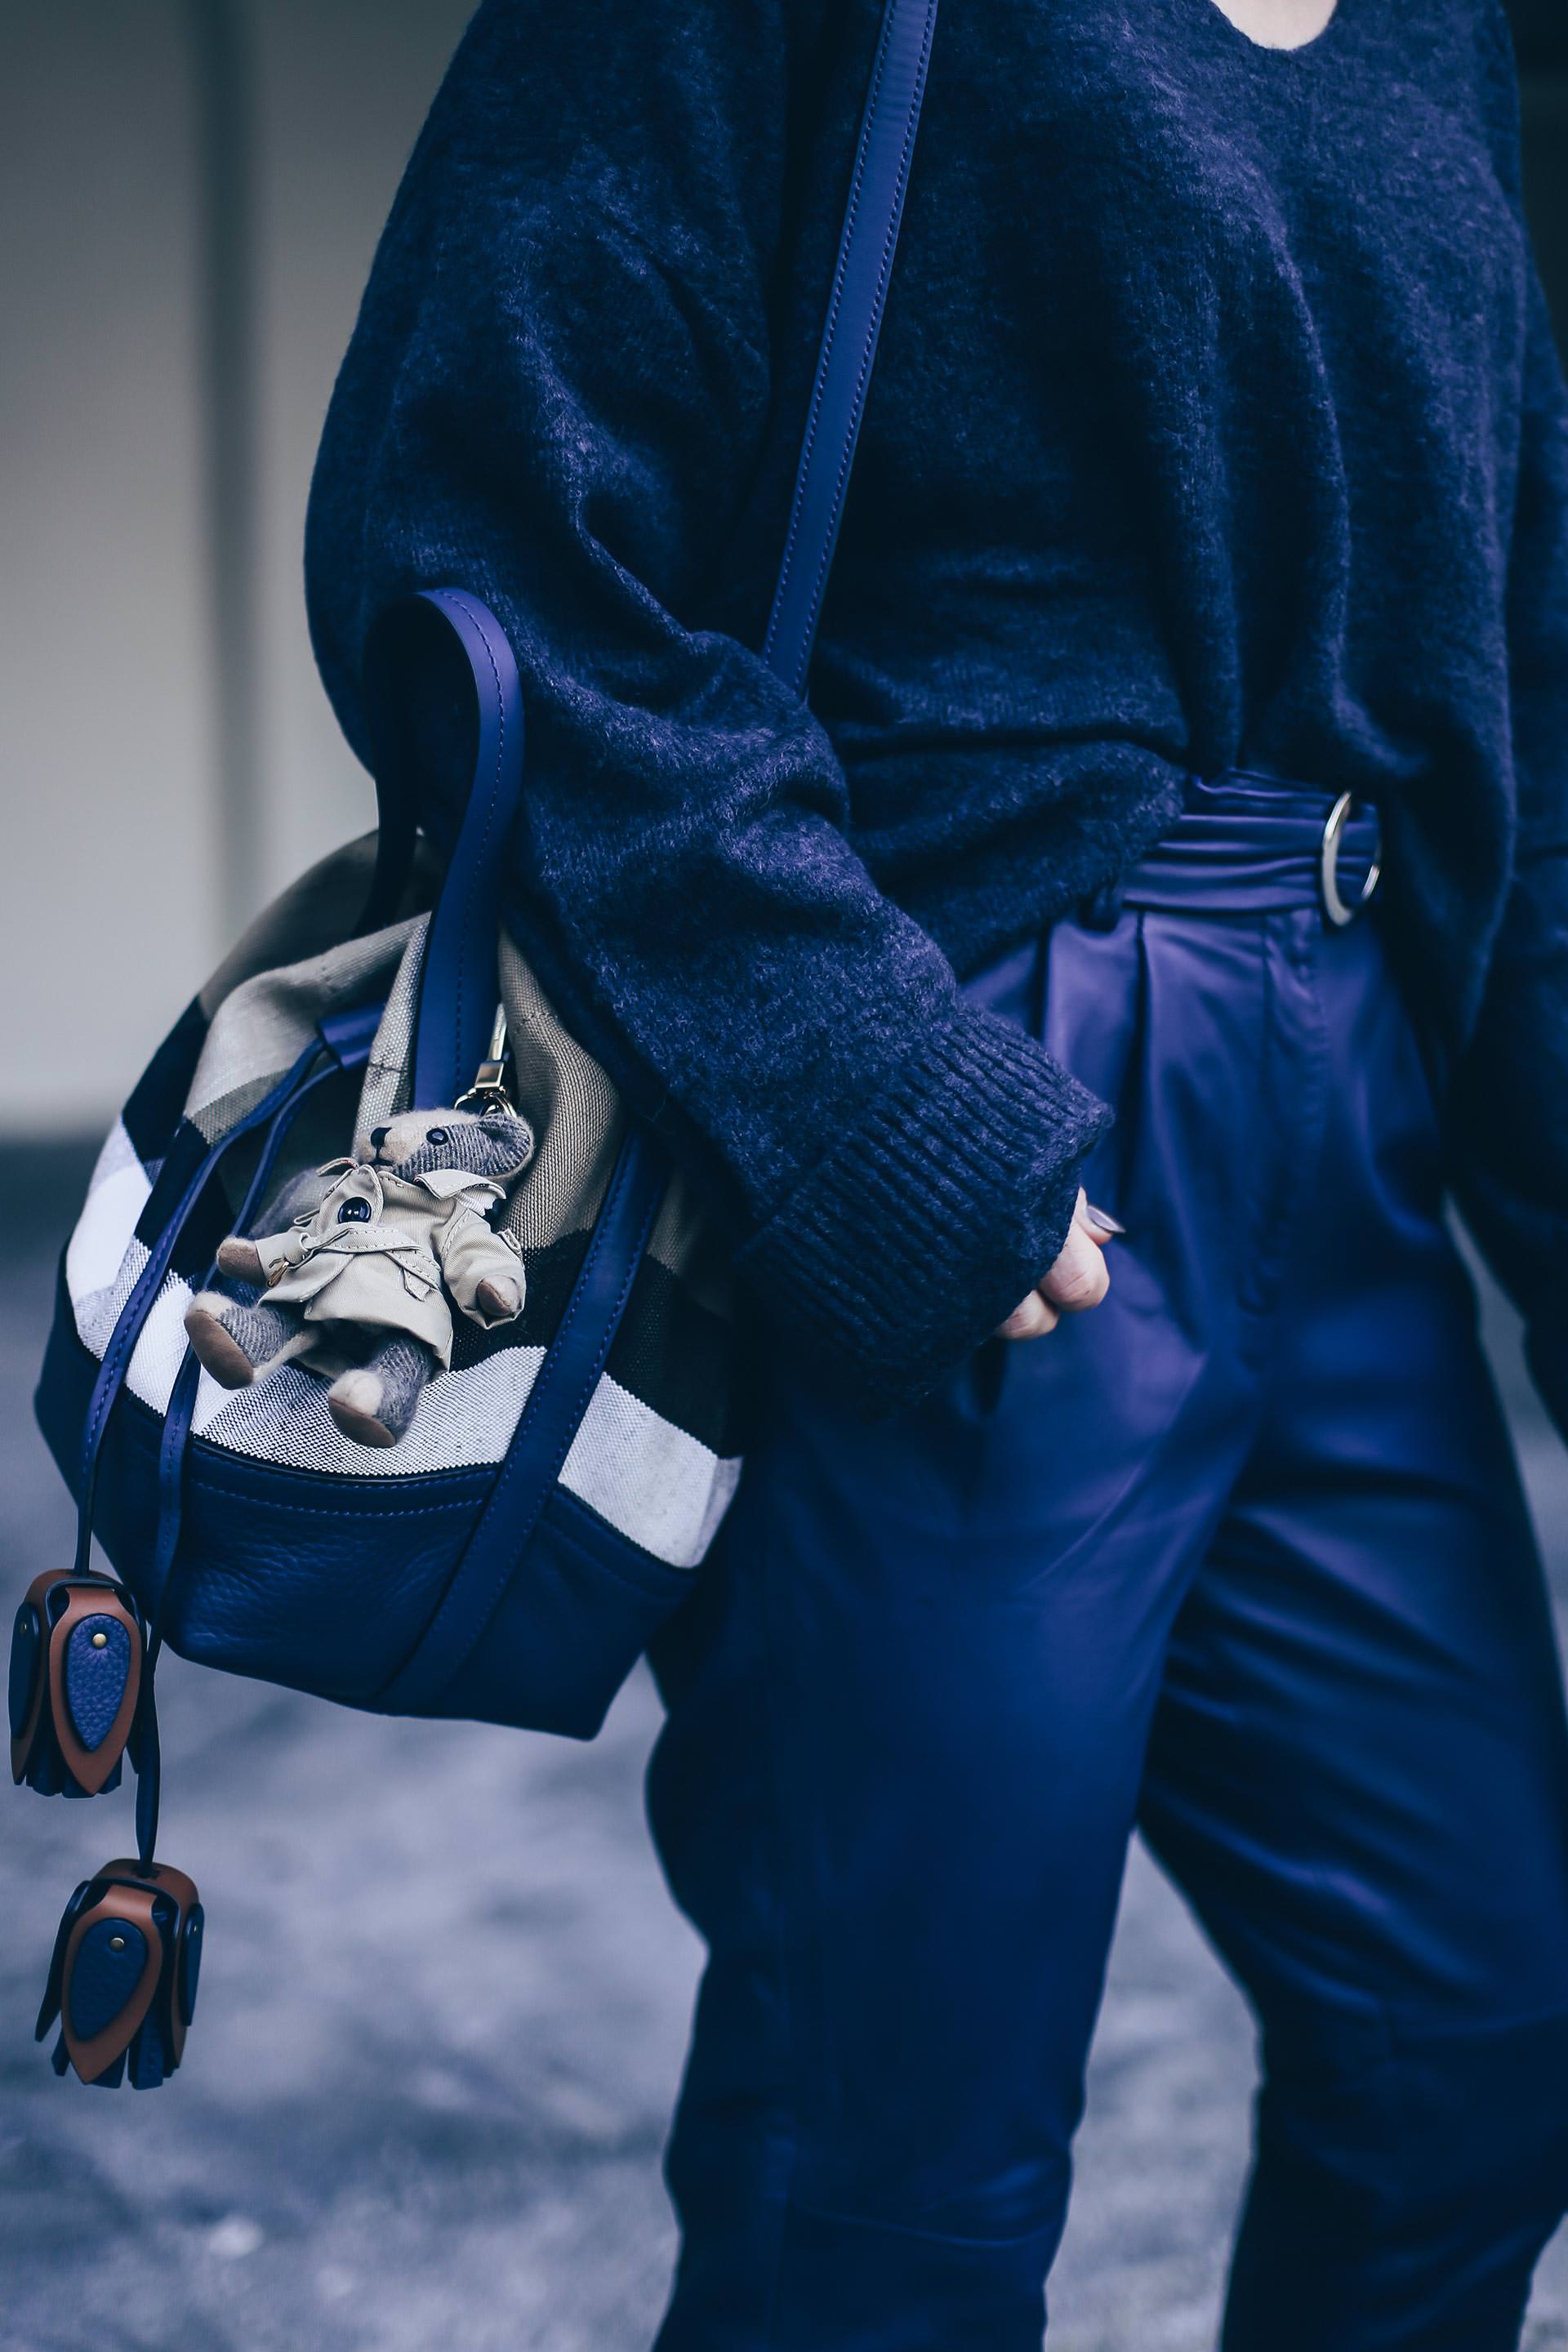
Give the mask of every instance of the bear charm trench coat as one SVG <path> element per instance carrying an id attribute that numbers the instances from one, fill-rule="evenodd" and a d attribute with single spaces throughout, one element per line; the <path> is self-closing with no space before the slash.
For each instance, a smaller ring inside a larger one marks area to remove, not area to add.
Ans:
<path id="1" fill-rule="evenodd" d="M 449 1368 L 454 1328 L 445 1292 L 471 1320 L 489 1328 L 476 1295 L 486 1279 L 523 1289 L 525 1270 L 516 1243 L 489 1225 L 487 1213 L 505 1196 L 501 1186 L 463 1170 L 436 1169 L 405 1180 L 358 1161 L 332 1161 L 321 1173 L 340 1173 L 319 1208 L 287 1232 L 255 1243 L 268 1282 L 268 1303 L 300 1308 L 308 1328 L 292 1360 L 324 1372 L 342 1368 L 344 1360 L 325 1326 L 342 1324 L 404 1333 L 430 1348 L 441 1370 Z"/>

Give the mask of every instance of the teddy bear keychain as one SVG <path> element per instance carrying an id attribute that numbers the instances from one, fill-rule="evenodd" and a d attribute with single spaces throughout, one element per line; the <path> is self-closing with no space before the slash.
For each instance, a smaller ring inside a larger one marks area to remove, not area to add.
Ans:
<path id="1" fill-rule="evenodd" d="M 499 1014 L 490 1053 L 471 1090 L 451 1109 L 407 1112 L 373 1129 L 352 1157 L 328 1162 L 317 1173 L 333 1179 L 321 1202 L 282 1232 L 255 1239 L 230 1234 L 217 1250 L 218 1272 L 259 1292 L 252 1304 L 211 1290 L 198 1294 L 185 1316 L 185 1328 L 197 1360 L 225 1388 L 240 1390 L 285 1362 L 295 1362 L 330 1381 L 327 1404 L 339 1431 L 359 1444 L 389 1448 L 405 1436 L 428 1380 L 450 1365 L 454 1329 L 448 1301 L 486 1329 L 516 1320 L 524 1304 L 525 1274 L 519 1245 L 489 1218 L 534 1153 L 533 1131 L 511 1106 L 500 1084 L 505 1055 L 504 1016 Z"/>

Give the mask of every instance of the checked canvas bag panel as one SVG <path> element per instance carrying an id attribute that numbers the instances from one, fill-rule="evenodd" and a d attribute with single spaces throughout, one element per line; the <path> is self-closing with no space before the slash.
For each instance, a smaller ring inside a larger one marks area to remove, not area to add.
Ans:
<path id="1" fill-rule="evenodd" d="M 252 1231 L 265 1234 L 313 1202 L 312 1171 L 410 1103 L 415 1010 L 428 916 L 422 910 L 370 935 L 343 941 L 363 897 L 375 847 L 373 835 L 322 861 L 264 912 L 176 1024 L 104 1144 L 65 1261 L 65 1280 L 78 1336 L 100 1360 L 156 1236 L 141 1229 L 163 1163 L 185 1121 L 210 1145 L 236 1129 L 299 1059 L 325 1017 L 383 1005 L 367 1066 L 322 1087 L 299 1121 Z M 331 1419 L 321 1381 L 288 1362 L 236 1393 L 202 1374 L 192 1427 L 196 1443 L 260 1462 L 379 1485 L 444 1471 L 470 1471 L 501 1464 L 581 1267 L 625 1130 L 625 1113 L 611 1081 L 562 1025 L 514 942 L 501 939 L 499 982 L 510 1035 L 509 1093 L 535 1132 L 536 1155 L 510 1192 L 501 1221 L 519 1243 L 527 1276 L 525 1310 L 516 1322 L 488 1332 L 459 1317 L 451 1367 L 428 1384 L 405 1438 L 392 1451 L 373 1451 L 346 1440 Z M 700 1563 L 736 1487 L 741 1465 L 731 1424 L 732 1318 L 726 1251 L 676 1172 L 662 1202 L 616 1339 L 561 1470 L 559 1484 L 616 1530 L 672 1569 Z M 209 1213 L 192 1221 L 132 1357 L 126 1386 L 153 1413 L 165 1413 L 185 1351 L 184 1314 L 248 1181 L 258 1144 L 237 1143 Z"/>

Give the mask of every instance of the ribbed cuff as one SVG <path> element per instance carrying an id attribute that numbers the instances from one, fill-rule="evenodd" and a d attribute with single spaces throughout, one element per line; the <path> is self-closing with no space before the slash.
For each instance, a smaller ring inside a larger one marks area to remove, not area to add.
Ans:
<path id="1" fill-rule="evenodd" d="M 1055 1261 L 1071 1222 L 1082 1162 L 1110 1123 L 1111 1113 L 1020 1030 L 991 1013 L 961 1003 L 951 1026 L 937 1034 L 802 1181 L 770 1221 L 737 1253 L 737 1268 L 779 1324 L 793 1359 L 814 1364 L 852 1404 L 875 1416 L 911 1404 L 971 1352 L 1016 1307 Z"/>

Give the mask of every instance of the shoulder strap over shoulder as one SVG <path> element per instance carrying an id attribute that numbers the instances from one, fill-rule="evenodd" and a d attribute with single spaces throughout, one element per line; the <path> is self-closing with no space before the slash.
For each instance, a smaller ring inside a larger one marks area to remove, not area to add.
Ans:
<path id="1" fill-rule="evenodd" d="M 769 667 L 798 694 L 804 694 L 880 330 L 924 93 L 938 0 L 886 0 L 879 43 L 863 121 L 792 505 L 785 547 L 763 650 Z"/>

